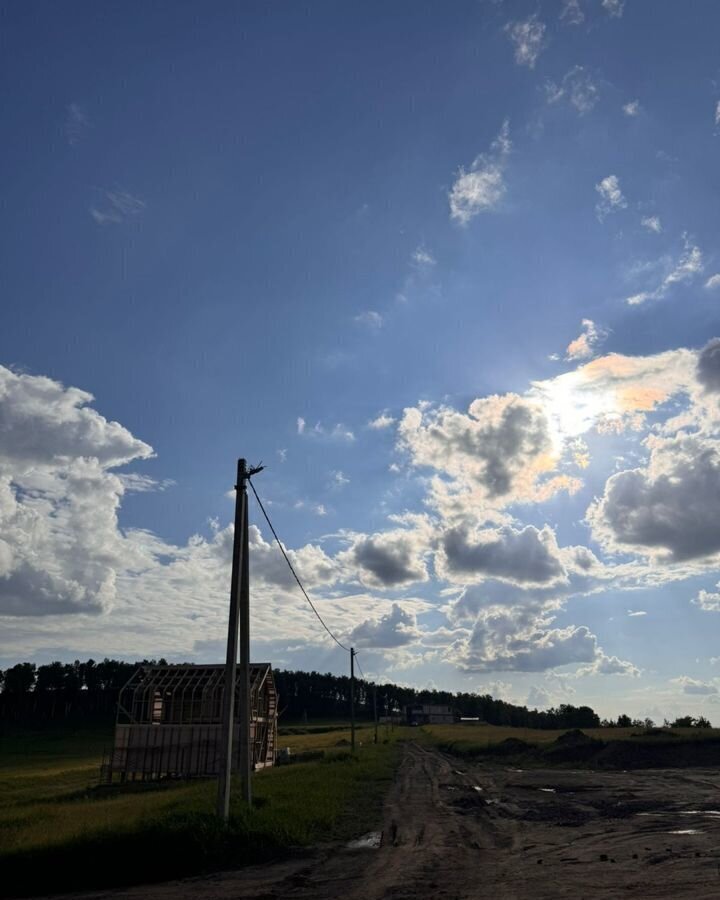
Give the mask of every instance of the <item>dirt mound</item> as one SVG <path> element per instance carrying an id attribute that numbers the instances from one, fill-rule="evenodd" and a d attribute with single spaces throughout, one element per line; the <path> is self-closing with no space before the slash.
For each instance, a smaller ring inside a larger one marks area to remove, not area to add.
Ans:
<path id="1" fill-rule="evenodd" d="M 699 766 L 720 766 L 720 740 L 716 738 L 682 740 L 677 738 L 673 740 L 651 742 L 647 741 L 622 740 L 608 742 L 598 753 L 593 762 L 598 768 L 623 769 L 664 768 L 677 768 Z"/>
<path id="2" fill-rule="evenodd" d="M 603 741 L 589 736 L 584 732 L 578 729 L 573 729 L 561 735 L 545 749 L 544 756 L 550 763 L 578 763 L 590 761 L 604 746 Z"/>
<path id="3" fill-rule="evenodd" d="M 522 740 L 515 738 L 508 738 L 496 744 L 490 746 L 490 751 L 495 755 L 507 756 L 511 755 L 524 754 L 533 749 L 533 746 Z"/>

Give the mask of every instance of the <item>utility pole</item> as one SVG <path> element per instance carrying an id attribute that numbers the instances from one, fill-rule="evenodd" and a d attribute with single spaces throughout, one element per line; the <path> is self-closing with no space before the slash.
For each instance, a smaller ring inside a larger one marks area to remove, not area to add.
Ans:
<path id="1" fill-rule="evenodd" d="M 374 726 L 374 743 L 377 744 L 378 742 L 378 728 L 377 705 L 377 685 L 373 683 L 373 704 Z"/>
<path id="2" fill-rule="evenodd" d="M 355 650 L 351 646 L 350 653 L 350 703 L 351 725 L 351 752 L 355 754 L 355 707 L 354 703 L 355 693 L 355 683 L 354 666 Z"/>
<path id="3" fill-rule="evenodd" d="M 261 466 L 249 469 L 245 459 L 239 459 L 237 467 L 236 496 L 229 618 L 219 766 L 217 804 L 217 816 L 227 822 L 229 815 L 231 778 L 233 756 L 233 742 L 238 649 L 238 631 L 240 631 L 240 665 L 239 694 L 240 736 L 239 773 L 242 779 L 243 797 L 247 803 L 251 803 L 251 782 L 250 777 L 252 761 L 250 742 L 249 663 L 249 556 L 247 479 L 262 470 Z"/>

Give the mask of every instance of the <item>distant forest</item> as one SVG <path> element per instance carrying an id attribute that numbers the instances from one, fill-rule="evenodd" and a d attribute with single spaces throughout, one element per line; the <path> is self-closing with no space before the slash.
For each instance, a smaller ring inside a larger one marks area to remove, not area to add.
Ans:
<path id="1" fill-rule="evenodd" d="M 119 689 L 124 685 L 138 666 L 145 664 L 167 664 L 164 659 L 142 661 L 131 663 L 106 658 L 99 663 L 92 660 L 70 663 L 54 662 L 39 666 L 25 662 L 0 671 L 0 723 L 28 725 L 110 720 L 114 718 Z M 460 717 L 475 717 L 488 724 L 523 727 L 561 729 L 605 726 L 636 727 L 651 727 L 655 724 L 649 719 L 638 720 L 622 714 L 615 720 L 602 720 L 591 707 L 565 704 L 543 711 L 536 710 L 497 699 L 488 694 L 424 690 L 356 679 L 355 707 L 358 719 L 373 720 L 375 700 L 378 716 L 401 716 L 405 706 L 417 703 L 451 706 Z M 280 701 L 281 724 L 347 719 L 349 714 L 350 678 L 327 673 L 273 670 Z M 707 719 L 684 716 L 669 724 L 679 727 L 710 727 Z"/>

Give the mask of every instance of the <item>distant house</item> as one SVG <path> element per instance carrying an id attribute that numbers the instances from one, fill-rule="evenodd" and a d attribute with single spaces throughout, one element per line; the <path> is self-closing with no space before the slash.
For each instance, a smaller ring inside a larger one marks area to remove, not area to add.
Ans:
<path id="1" fill-rule="evenodd" d="M 225 665 L 183 665 L 141 665 L 120 692 L 113 750 L 103 764 L 103 781 L 150 780 L 172 777 L 186 778 L 218 775 L 219 771 Z M 277 745 L 277 719 L 278 699 L 270 663 L 250 665 L 250 737 L 253 769 L 274 765 Z M 236 714 L 233 745 L 233 769 L 237 768 L 239 755 L 238 686 L 236 681 Z"/>
<path id="2" fill-rule="evenodd" d="M 456 720 L 456 716 L 454 710 L 449 706 L 441 705 L 419 704 L 405 706 L 406 720 L 408 725 L 437 724 L 453 724 Z"/>

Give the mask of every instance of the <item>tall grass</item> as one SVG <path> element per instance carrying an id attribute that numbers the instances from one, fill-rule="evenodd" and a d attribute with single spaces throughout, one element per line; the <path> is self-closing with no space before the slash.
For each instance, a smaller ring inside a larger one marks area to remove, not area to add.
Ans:
<path id="1" fill-rule="evenodd" d="M 320 841 L 346 839 L 371 828 L 379 814 L 383 793 L 391 782 L 399 758 L 398 729 L 389 743 L 369 744 L 369 731 L 357 735 L 364 743 L 355 756 L 336 744 L 349 740 L 349 731 L 287 736 L 280 743 L 296 751 L 325 750 L 324 757 L 316 761 L 260 771 L 253 778 L 254 805 L 250 810 L 240 801 L 236 784 L 227 827 L 213 817 L 216 785 L 212 780 L 163 784 L 148 790 L 100 791 L 87 787 L 97 780 L 104 735 L 24 736 L 24 752 L 11 739 L 0 752 L 0 789 L 3 799 L 0 811 L 0 891 L 3 895 L 104 886 L 179 876 L 221 866 L 238 865 L 264 860 Z"/>

